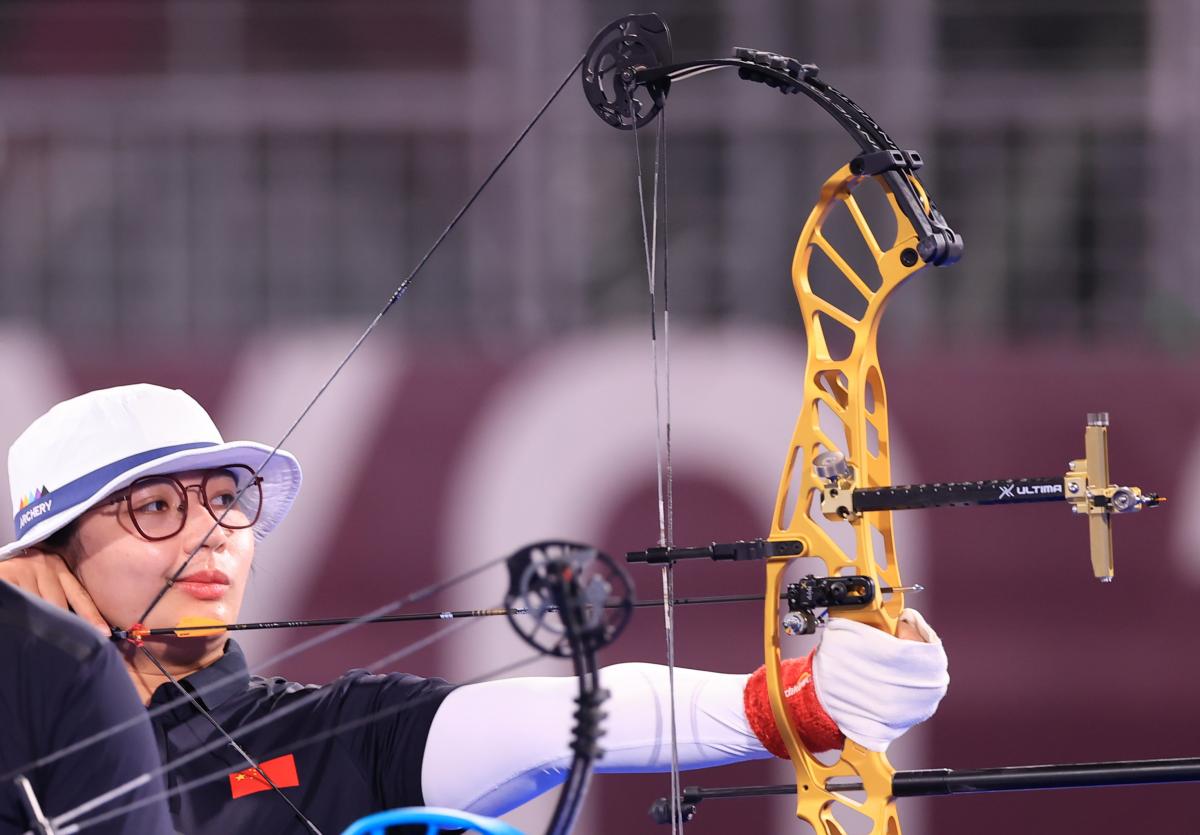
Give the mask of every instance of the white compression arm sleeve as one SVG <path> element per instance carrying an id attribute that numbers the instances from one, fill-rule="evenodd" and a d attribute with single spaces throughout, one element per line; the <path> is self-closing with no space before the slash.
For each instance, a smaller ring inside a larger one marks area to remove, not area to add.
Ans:
<path id="1" fill-rule="evenodd" d="M 563 782 L 572 759 L 567 743 L 573 726 L 577 680 L 571 677 L 528 677 L 466 685 L 452 692 L 439 707 L 430 729 L 422 764 L 422 788 L 426 804 L 492 815 L 503 814 Z M 639 662 L 603 667 L 599 675 L 601 686 L 612 694 L 602 707 L 607 714 L 600 743 L 605 755 L 595 764 L 597 772 L 669 772 L 671 763 L 667 667 Z M 682 770 L 771 757 L 748 726 L 743 706 L 743 692 L 748 676 L 675 668 L 679 763 Z"/>

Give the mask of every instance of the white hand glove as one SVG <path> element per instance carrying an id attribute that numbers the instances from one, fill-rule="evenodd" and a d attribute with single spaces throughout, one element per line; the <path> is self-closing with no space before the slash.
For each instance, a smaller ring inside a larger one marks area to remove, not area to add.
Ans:
<path id="1" fill-rule="evenodd" d="M 900 639 L 873 627 L 843 618 L 831 619 L 813 661 L 813 681 L 819 701 L 846 737 L 873 751 L 880 752 L 909 728 L 933 715 L 948 686 L 948 660 L 940 639 L 917 610 L 905 609 L 900 618 L 916 629 L 925 642 Z"/>

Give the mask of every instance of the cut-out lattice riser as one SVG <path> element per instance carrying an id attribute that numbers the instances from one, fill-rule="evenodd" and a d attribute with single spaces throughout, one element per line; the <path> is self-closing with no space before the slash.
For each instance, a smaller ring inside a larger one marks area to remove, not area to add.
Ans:
<path id="1" fill-rule="evenodd" d="M 812 464 L 816 456 L 827 451 L 842 452 L 861 488 L 891 484 L 886 392 L 879 366 L 876 343 L 881 316 L 894 290 L 925 265 L 917 255 L 917 233 L 904 215 L 884 179 L 854 176 L 847 164 L 827 181 L 799 239 L 793 264 L 793 283 L 803 314 L 807 340 L 804 399 L 781 480 L 769 539 L 805 542 L 803 556 L 823 561 L 827 575 L 852 574 L 874 577 L 878 587 L 901 588 L 890 512 L 876 512 L 832 523 L 822 516 L 818 500 L 821 484 Z M 901 835 L 891 791 L 893 768 L 885 757 L 848 740 L 838 763 L 826 766 L 803 749 L 787 717 L 780 715 L 781 698 L 771 700 L 797 775 L 797 815 L 822 835 L 844 835 L 848 830 L 865 831 L 851 821 L 871 822 L 870 835 Z M 847 211 L 879 274 L 863 276 L 825 234 L 826 223 L 836 211 Z M 852 192 L 856 187 L 876 184 L 882 189 L 896 221 L 895 239 L 882 246 Z M 904 604 L 902 592 L 858 610 L 840 614 L 894 633 Z M 810 271 L 815 250 L 830 261 L 844 284 L 839 288 L 815 287 Z M 767 567 L 767 599 L 778 599 L 792 556 L 769 559 Z M 833 777 L 860 778 L 866 791 L 853 797 L 827 791 L 824 786 Z M 780 623 L 768 613 L 765 624 L 765 647 L 768 657 L 780 658 Z M 854 553 L 847 553 L 829 534 L 829 524 L 850 525 L 854 535 Z M 783 695 L 778 664 L 767 664 L 768 687 Z M 840 304 L 832 297 L 846 298 L 848 285 L 857 305 Z M 839 345 L 830 337 L 835 329 L 849 336 Z M 864 311 L 857 316 L 847 311 L 848 306 Z M 910 181 L 925 199 L 915 178 Z"/>

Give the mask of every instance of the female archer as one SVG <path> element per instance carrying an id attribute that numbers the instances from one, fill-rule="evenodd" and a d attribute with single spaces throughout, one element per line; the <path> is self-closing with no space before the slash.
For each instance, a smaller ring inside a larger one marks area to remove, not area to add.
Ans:
<path id="1" fill-rule="evenodd" d="M 356 669 L 321 687 L 251 675 L 239 646 L 223 635 L 148 637 L 142 646 L 124 640 L 119 646 L 128 674 L 150 713 L 166 775 L 174 827 L 192 834 L 293 831 L 297 819 L 310 831 L 337 832 L 364 813 L 401 806 L 436 805 L 495 815 L 510 810 L 560 783 L 571 760 L 568 741 L 576 692 L 573 678 L 525 677 L 459 686 L 406 674 L 373 675 Z M 112 627 L 172 627 L 187 617 L 223 623 L 236 621 L 246 590 L 256 542 L 283 521 L 301 485 L 301 469 L 292 454 L 252 442 L 225 442 L 203 408 L 184 392 L 141 384 L 90 392 L 59 404 L 34 422 L 12 445 L 8 460 L 17 538 L 0 550 L 0 578 L 68 609 L 110 635 Z M 905 610 L 899 638 L 841 618 L 832 622 L 812 656 L 785 662 L 785 683 L 793 719 L 811 751 L 837 748 L 846 736 L 878 752 L 910 727 L 933 714 L 949 683 L 942 643 L 917 612 Z M 769 706 L 763 670 L 751 675 L 676 670 L 679 764 L 684 770 L 786 754 Z M 667 771 L 672 757 L 658 717 L 667 712 L 667 668 L 634 662 L 606 667 L 600 675 L 609 692 L 604 750 L 597 772 Z"/>

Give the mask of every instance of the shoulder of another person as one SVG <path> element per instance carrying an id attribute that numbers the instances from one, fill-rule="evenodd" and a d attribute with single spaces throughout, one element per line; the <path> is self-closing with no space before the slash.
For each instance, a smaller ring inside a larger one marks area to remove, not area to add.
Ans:
<path id="1" fill-rule="evenodd" d="M 41 647 L 56 650 L 77 662 L 83 662 L 93 657 L 106 643 L 96 631 L 79 618 L 44 601 L 28 594 L 5 582 L 0 580 L 0 630 L 13 630 L 38 643 Z"/>

